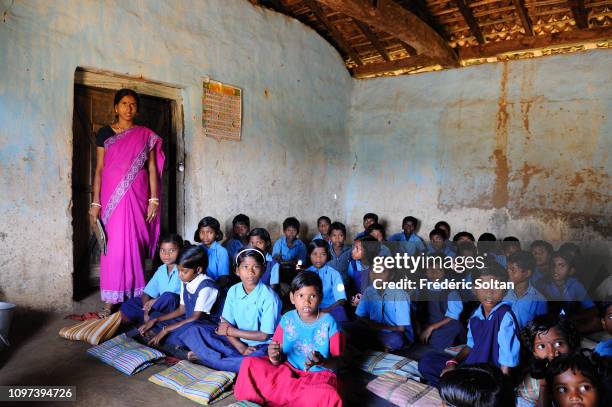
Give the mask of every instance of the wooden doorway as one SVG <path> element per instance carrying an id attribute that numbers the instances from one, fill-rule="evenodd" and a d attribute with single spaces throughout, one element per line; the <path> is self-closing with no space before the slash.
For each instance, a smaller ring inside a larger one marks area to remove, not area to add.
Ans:
<path id="1" fill-rule="evenodd" d="M 182 103 L 169 92 L 164 85 L 157 85 L 161 90 L 145 92 L 147 86 L 156 89 L 156 85 L 137 80 L 106 75 L 99 73 L 77 70 L 74 91 L 72 192 L 73 240 L 73 298 L 78 301 L 86 296 L 99 285 L 99 271 L 100 251 L 96 241 L 92 239 L 87 212 L 91 201 L 91 197 L 96 155 L 95 136 L 100 128 L 111 123 L 114 118 L 113 109 L 113 99 L 117 88 L 128 87 L 134 89 L 139 93 L 141 99 L 140 108 L 136 123 L 150 128 L 163 139 L 163 148 L 166 158 L 163 174 L 162 189 L 161 233 L 183 231 L 184 211 L 183 169 L 184 155 L 182 129 Z M 152 267 L 152 263 L 147 261 L 148 269 Z"/>

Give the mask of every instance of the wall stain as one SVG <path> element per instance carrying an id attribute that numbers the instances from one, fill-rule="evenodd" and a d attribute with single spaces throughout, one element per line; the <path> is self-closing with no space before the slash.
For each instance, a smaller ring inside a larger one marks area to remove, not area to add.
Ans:
<path id="1" fill-rule="evenodd" d="M 521 106 L 520 104 L 523 120 L 523 124 L 527 134 L 526 138 L 528 142 L 531 139 L 532 135 L 529 125 L 529 112 L 531 108 L 533 102 L 531 101 L 521 101 Z"/>
<path id="2" fill-rule="evenodd" d="M 507 206 L 509 197 L 508 188 L 509 174 L 510 170 L 506 151 L 508 143 L 508 121 L 509 115 L 507 109 L 507 93 L 508 69 L 508 63 L 504 61 L 500 89 L 500 96 L 498 100 L 498 107 L 496 131 L 496 147 L 491 158 L 495 163 L 495 180 L 492 199 L 493 208 L 502 208 Z"/>

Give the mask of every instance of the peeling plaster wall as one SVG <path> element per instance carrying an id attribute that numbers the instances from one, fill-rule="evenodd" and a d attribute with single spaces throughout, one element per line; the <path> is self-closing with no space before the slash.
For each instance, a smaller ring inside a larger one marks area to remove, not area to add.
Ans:
<path id="1" fill-rule="evenodd" d="M 280 232 L 279 223 L 290 214 L 313 226 L 320 212 L 335 217 L 343 216 L 344 175 L 347 167 L 346 123 L 352 81 L 338 53 L 313 30 L 283 15 L 251 5 L 245 0 L 115 1 L 17 1 L 1 0 L 0 5 L 0 185 L 0 298 L 36 308 L 68 308 L 71 303 L 72 284 L 71 167 L 74 69 L 78 66 L 91 67 L 173 84 L 183 88 L 185 148 L 187 152 L 185 237 L 190 239 L 200 217 L 210 214 L 231 227 L 231 218 L 240 211 L 251 216 L 253 224 L 267 226 L 275 238 Z M 201 120 L 202 78 L 206 76 L 243 88 L 243 140 L 239 143 L 217 141 L 202 137 Z"/>
<path id="2" fill-rule="evenodd" d="M 436 221 L 446 219 L 454 231 L 468 230 L 477 235 L 488 230 L 502 237 L 511 234 L 525 240 L 544 238 L 552 240 L 606 238 L 612 237 L 612 116 L 612 92 L 612 51 L 594 51 L 559 56 L 494 64 L 408 76 L 357 81 L 353 89 L 350 125 L 350 144 L 352 159 L 352 171 L 347 188 L 346 211 L 351 229 L 360 231 L 362 214 L 369 211 L 376 212 L 388 222 L 388 232 L 400 231 L 402 217 L 411 214 L 422 220 L 420 234 L 426 238 Z"/>

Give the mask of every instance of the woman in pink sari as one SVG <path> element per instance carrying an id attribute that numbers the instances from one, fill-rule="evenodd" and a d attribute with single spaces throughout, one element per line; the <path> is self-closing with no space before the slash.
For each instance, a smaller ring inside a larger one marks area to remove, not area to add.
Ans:
<path id="1" fill-rule="evenodd" d="M 164 160 L 161 138 L 148 128 L 135 125 L 133 120 L 139 108 L 139 97 L 132 89 L 121 89 L 115 94 L 114 104 L 116 119 L 114 124 L 101 128 L 97 135 L 97 161 L 93 189 L 93 198 L 89 212 L 93 226 L 99 216 L 105 228 L 107 239 L 107 253 L 101 256 L 100 275 L 101 300 L 105 303 L 103 314 L 109 315 L 114 304 L 118 304 L 129 298 L 141 296 L 145 286 L 144 271 L 144 257 L 153 257 L 159 234 L 160 219 L 158 215 L 161 190 L 161 179 Z"/>

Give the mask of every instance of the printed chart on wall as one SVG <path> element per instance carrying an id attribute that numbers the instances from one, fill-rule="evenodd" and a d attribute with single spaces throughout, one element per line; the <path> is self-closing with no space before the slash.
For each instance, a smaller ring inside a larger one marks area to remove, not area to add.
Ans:
<path id="1" fill-rule="evenodd" d="M 202 103 L 203 109 L 202 122 L 205 136 L 214 138 L 218 141 L 223 140 L 240 141 L 241 137 L 241 119 L 242 109 L 241 104 L 242 90 L 236 87 L 211 80 L 203 82 L 203 96 Z"/>

